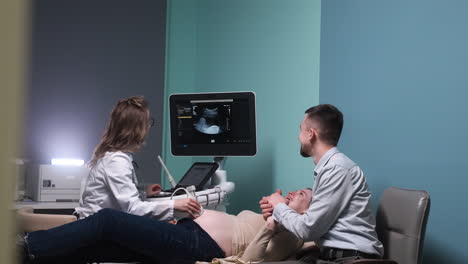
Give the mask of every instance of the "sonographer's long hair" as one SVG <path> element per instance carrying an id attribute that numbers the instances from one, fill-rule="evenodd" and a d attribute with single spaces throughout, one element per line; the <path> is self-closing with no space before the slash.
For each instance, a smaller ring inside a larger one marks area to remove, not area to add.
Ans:
<path id="1" fill-rule="evenodd" d="M 109 122 L 100 142 L 97 146 L 94 151 L 93 157 L 89 163 L 89 167 L 94 167 L 97 163 L 99 159 L 103 157 L 107 151 L 113 151 L 134 152 L 138 150 L 143 143 L 151 125 L 148 104 L 142 96 L 136 96 L 124 99 L 121 99 L 112 110 Z"/>

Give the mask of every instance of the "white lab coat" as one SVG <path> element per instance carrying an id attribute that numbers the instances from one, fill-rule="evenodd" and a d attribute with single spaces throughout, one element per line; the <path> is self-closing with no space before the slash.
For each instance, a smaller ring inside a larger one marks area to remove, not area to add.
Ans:
<path id="1" fill-rule="evenodd" d="M 128 153 L 119 151 L 115 152 L 106 152 L 104 155 L 91 170 L 87 178 L 83 181 L 81 198 L 79 207 L 75 208 L 77 214 L 79 214 L 80 218 L 84 218 L 95 213 L 104 208 L 109 208 L 137 215 L 154 217 L 160 220 L 169 220 L 173 219 L 174 201 L 170 200 L 155 202 L 142 201 L 136 186 L 137 180 L 132 162 L 132 156 Z"/>

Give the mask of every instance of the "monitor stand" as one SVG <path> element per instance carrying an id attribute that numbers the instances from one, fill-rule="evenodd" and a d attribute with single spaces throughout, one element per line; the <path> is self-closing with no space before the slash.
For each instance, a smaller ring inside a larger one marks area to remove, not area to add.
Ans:
<path id="1" fill-rule="evenodd" d="M 212 177 L 212 181 L 211 182 L 213 186 L 219 185 L 223 184 L 227 182 L 227 174 L 226 169 L 225 171 L 223 167 L 224 161 L 228 158 L 224 157 L 214 157 L 214 162 L 218 163 L 219 166 Z"/>

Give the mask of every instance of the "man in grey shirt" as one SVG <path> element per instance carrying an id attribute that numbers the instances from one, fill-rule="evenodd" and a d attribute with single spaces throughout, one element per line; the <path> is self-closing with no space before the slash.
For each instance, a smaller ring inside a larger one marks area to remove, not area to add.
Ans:
<path id="1" fill-rule="evenodd" d="M 316 166 L 314 170 L 313 200 L 307 212 L 301 215 L 292 210 L 286 205 L 287 200 L 278 192 L 262 199 L 260 205 L 265 218 L 271 215 L 285 228 L 303 240 L 316 242 L 321 250 L 319 259 L 329 261 L 338 261 L 342 258 L 380 258 L 383 254 L 383 246 L 377 237 L 375 230 L 375 220 L 371 212 L 370 203 L 371 196 L 363 173 L 359 166 L 336 148 L 343 126 L 343 115 L 335 106 L 324 104 L 308 109 L 302 122 L 300 128 L 299 140 L 301 144 L 301 155 L 305 157 L 312 157 Z"/>

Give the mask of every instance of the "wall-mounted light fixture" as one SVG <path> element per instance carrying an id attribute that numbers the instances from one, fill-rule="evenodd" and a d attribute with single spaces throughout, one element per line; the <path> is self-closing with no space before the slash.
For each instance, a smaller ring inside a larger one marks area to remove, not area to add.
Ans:
<path id="1" fill-rule="evenodd" d="M 52 165 L 59 165 L 76 166 L 80 166 L 84 165 L 84 160 L 78 159 L 52 159 L 51 162 Z"/>

